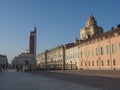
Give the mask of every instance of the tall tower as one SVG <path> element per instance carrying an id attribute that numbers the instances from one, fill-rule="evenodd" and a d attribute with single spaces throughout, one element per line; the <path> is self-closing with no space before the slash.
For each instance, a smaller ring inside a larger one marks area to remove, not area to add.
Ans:
<path id="1" fill-rule="evenodd" d="M 36 27 L 35 25 L 34 29 L 35 30 L 30 32 L 29 41 L 29 50 L 30 54 L 34 54 L 36 58 Z"/>

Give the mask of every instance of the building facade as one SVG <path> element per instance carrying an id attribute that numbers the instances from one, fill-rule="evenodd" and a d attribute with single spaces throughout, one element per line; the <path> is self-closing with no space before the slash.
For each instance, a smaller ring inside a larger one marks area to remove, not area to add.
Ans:
<path id="1" fill-rule="evenodd" d="M 36 27 L 35 25 L 34 29 L 35 30 L 30 32 L 29 41 L 29 53 L 34 55 L 34 64 L 36 64 Z"/>
<path id="2" fill-rule="evenodd" d="M 16 65 L 25 65 L 26 61 L 28 63 L 26 64 L 33 65 L 31 66 L 36 65 L 36 27 L 34 27 L 34 31 L 31 31 L 29 37 L 29 49 L 28 49 L 23 53 L 22 53 L 19 55 L 14 57 L 14 59 L 12 61 L 13 66 L 16 67 Z"/>
<path id="3" fill-rule="evenodd" d="M 34 31 L 32 31 L 30 32 L 29 41 L 29 50 L 30 54 L 36 54 L 36 27 L 34 27 Z"/>
<path id="4" fill-rule="evenodd" d="M 69 70 L 70 69 L 71 70 L 75 70 L 79 69 L 79 62 L 78 49 L 79 40 L 78 39 L 74 41 L 74 43 L 66 47 L 65 52 L 65 57 L 66 55 L 65 59 L 66 65 L 66 69 Z"/>
<path id="5" fill-rule="evenodd" d="M 33 65 L 34 64 L 33 60 L 34 62 L 34 55 L 29 53 L 21 53 L 21 54 L 15 57 L 14 58 L 12 61 L 13 68 L 14 67 L 24 65 L 25 67 L 26 63 L 28 65 Z"/>
<path id="6" fill-rule="evenodd" d="M 119 62 L 120 54 L 120 40 L 119 42 L 120 38 L 120 28 L 119 24 L 117 28 L 112 28 L 111 30 L 104 33 L 99 32 L 99 29 L 98 31 L 95 31 L 100 33 L 98 35 L 97 33 L 88 38 L 81 38 L 78 49 L 79 51 L 79 61 L 80 61 L 79 65 L 80 69 L 89 70 L 120 70 L 120 60 Z M 95 21 L 90 21 L 93 22 Z"/>
<path id="7" fill-rule="evenodd" d="M 102 27 L 98 26 L 97 23 L 97 22 L 93 16 L 92 14 L 88 19 L 84 28 L 80 30 L 80 40 L 76 39 L 74 43 L 67 44 L 56 47 L 46 51 L 45 52 L 40 54 L 37 56 L 39 65 L 45 67 L 46 67 L 46 69 L 68 69 L 88 70 L 120 70 L 120 59 L 119 61 L 120 55 L 120 25 L 117 25 L 117 27 L 112 27 L 110 31 L 104 32 L 103 31 Z"/>
<path id="8" fill-rule="evenodd" d="M 0 54 L 0 68 L 4 67 L 3 66 L 7 68 L 8 66 L 8 60 L 6 55 L 4 55 Z"/>
<path id="9" fill-rule="evenodd" d="M 44 52 L 37 55 L 37 65 L 45 69 L 54 70 L 65 70 L 66 68 L 65 53 L 66 55 L 65 51 L 68 46 L 71 46 L 71 44 L 68 44 L 64 45 L 58 46 L 49 50 L 47 50 Z"/>
<path id="10" fill-rule="evenodd" d="M 40 67 L 42 69 L 46 69 L 47 63 L 47 51 L 44 52 L 39 54 L 38 54 L 36 58 L 37 67 Z"/>
<path id="11" fill-rule="evenodd" d="M 47 50 L 47 68 L 50 69 L 65 69 L 65 49 L 63 45 L 56 47 L 49 50 Z"/>

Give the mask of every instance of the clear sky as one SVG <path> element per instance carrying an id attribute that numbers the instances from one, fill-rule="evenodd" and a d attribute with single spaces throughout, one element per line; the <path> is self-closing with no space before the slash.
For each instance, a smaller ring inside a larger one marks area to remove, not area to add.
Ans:
<path id="1" fill-rule="evenodd" d="M 115 26 L 120 23 L 120 0 L 0 0 L 0 54 L 6 54 L 10 62 L 11 61 L 15 55 L 16 56 L 28 49 L 28 37 L 31 30 L 33 30 L 33 29 L 36 24 L 37 28 L 37 55 L 47 49 L 50 49 L 59 45 L 61 45 L 66 43 L 70 43 L 74 41 L 75 37 L 80 37 L 80 28 L 84 28 L 86 21 L 92 12 L 93 15 L 96 19 L 99 26 L 103 27 L 104 31 L 108 31 L 111 27 Z"/>

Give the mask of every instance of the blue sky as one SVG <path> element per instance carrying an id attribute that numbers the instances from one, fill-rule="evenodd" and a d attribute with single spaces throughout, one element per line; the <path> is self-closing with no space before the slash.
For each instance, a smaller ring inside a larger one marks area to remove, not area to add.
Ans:
<path id="1" fill-rule="evenodd" d="M 25 51 L 28 47 L 28 40 L 29 32 L 33 29 L 36 24 L 37 28 L 37 54 L 47 49 L 50 49 L 59 45 L 67 43 L 70 43 L 74 41 L 75 37 L 80 37 L 79 33 L 81 27 L 82 29 L 85 25 L 86 21 L 92 12 L 93 15 L 96 19 L 99 26 L 103 27 L 104 31 L 108 31 L 111 27 L 115 26 L 120 23 L 120 9 L 119 11 L 120 5 L 119 6 L 120 0 L 0 0 L 0 54 L 4 54 L 8 56 L 9 62 L 15 56 L 20 54 L 20 53 Z"/>

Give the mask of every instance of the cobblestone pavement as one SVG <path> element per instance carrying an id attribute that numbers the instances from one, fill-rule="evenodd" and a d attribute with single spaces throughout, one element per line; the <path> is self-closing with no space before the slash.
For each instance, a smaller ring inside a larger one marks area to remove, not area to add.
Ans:
<path id="1" fill-rule="evenodd" d="M 51 77 L 47 77 L 43 75 L 34 74 L 30 73 L 20 72 L 15 72 L 14 70 L 12 71 L 13 70 L 6 72 L 0 72 L 0 90 L 100 90 L 100 89 L 95 88 L 83 85 L 82 85 L 75 83 L 70 82 L 58 79 L 53 78 Z"/>
<path id="2" fill-rule="evenodd" d="M 72 82 L 72 83 L 81 85 L 85 86 L 97 88 L 103 90 L 120 90 L 120 80 L 119 76 L 120 78 L 119 74 L 120 76 L 120 71 L 34 71 L 36 72 L 32 72 L 32 73 L 44 76 L 49 77 L 56 79 L 63 80 L 63 81 Z M 82 90 L 81 88 L 80 90 Z"/>

